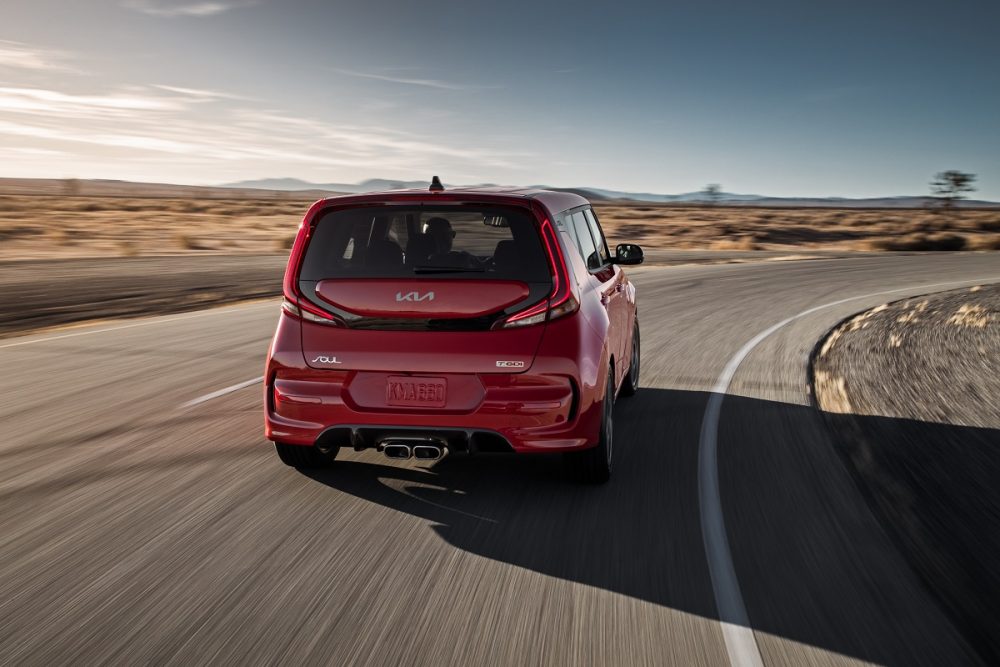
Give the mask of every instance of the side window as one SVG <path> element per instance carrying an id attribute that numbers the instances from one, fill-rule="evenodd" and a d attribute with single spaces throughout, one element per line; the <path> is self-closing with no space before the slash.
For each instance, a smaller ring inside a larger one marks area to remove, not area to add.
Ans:
<path id="1" fill-rule="evenodd" d="M 582 257 L 583 255 L 579 240 L 571 214 L 565 213 L 561 215 L 561 224 L 573 242 L 575 247 Z"/>
<path id="2" fill-rule="evenodd" d="M 572 221 L 580 246 L 581 252 L 588 269 L 593 270 L 599 268 L 602 262 L 599 252 L 589 229 L 589 224 L 586 218 L 582 212 L 577 212 L 572 214 Z"/>
<path id="3" fill-rule="evenodd" d="M 601 257 L 601 265 L 607 264 L 610 260 L 610 257 L 606 241 L 601 230 L 595 215 L 592 210 L 588 208 L 584 211 L 587 221 Z"/>
<path id="4" fill-rule="evenodd" d="M 408 228 L 405 214 L 392 217 L 387 232 L 387 238 L 391 240 L 401 247 L 405 247 L 408 240 Z"/>

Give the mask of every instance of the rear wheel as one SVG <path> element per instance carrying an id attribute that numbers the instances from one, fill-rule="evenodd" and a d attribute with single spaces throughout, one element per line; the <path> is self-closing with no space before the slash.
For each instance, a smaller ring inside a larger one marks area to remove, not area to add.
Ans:
<path id="1" fill-rule="evenodd" d="M 328 467 L 332 465 L 336 452 L 324 453 L 313 446 L 290 445 L 274 443 L 275 449 L 282 462 L 286 465 L 297 468 L 315 468 Z"/>
<path id="2" fill-rule="evenodd" d="M 639 387 L 640 361 L 640 335 L 638 318 L 634 323 L 632 347 L 629 370 L 623 383 L 621 390 L 621 394 L 627 396 L 631 396 L 635 394 Z"/>
<path id="3" fill-rule="evenodd" d="M 598 446 L 579 452 L 572 452 L 566 455 L 566 462 L 572 476 L 582 482 L 594 484 L 604 483 L 610 478 L 612 467 L 613 441 L 613 410 L 615 393 L 613 373 L 609 373 L 606 385 L 605 397 L 602 402 L 602 418 Z"/>

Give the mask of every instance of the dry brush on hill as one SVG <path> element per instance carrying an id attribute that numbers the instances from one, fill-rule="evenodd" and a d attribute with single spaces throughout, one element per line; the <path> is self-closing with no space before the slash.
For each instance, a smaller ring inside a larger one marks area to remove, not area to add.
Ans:
<path id="1" fill-rule="evenodd" d="M 134 256 L 215 252 L 232 253 L 284 252 L 289 246 L 299 221 L 312 200 L 283 193 L 281 197 L 201 198 L 116 196 L 0 195 L 0 259 L 97 256 Z M 957 210 L 948 212 L 906 209 L 775 208 L 677 205 L 619 201 L 598 201 L 594 205 L 611 243 L 631 241 L 653 248 L 723 250 L 787 250 L 810 249 L 853 250 L 1000 250 L 1000 210 Z"/>

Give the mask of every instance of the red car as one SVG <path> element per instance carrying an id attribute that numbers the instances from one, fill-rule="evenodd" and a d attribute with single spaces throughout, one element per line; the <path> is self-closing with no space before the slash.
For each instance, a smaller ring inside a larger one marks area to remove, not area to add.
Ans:
<path id="1" fill-rule="evenodd" d="M 639 384 L 639 333 L 635 289 L 619 266 L 644 261 L 640 247 L 622 243 L 611 256 L 597 218 L 588 201 L 577 194 L 542 190 L 486 188 L 445 190 L 436 177 L 430 189 L 344 196 L 320 200 L 307 211 L 292 248 L 284 280 L 282 311 L 266 364 L 265 431 L 284 463 L 301 468 L 330 465 L 339 448 L 376 449 L 391 459 L 438 459 L 447 452 L 562 452 L 577 477 L 594 483 L 607 480 L 612 470 L 612 407 L 618 394 L 633 395 Z"/>

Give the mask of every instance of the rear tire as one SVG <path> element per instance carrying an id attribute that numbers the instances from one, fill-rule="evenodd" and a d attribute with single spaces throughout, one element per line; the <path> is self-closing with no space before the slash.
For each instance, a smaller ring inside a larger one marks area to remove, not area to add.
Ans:
<path id="1" fill-rule="evenodd" d="M 634 322 L 632 350 L 629 369 L 621 388 L 620 393 L 625 396 L 631 396 L 635 394 L 639 387 L 640 359 L 640 335 L 638 318 Z"/>
<path id="2" fill-rule="evenodd" d="M 313 446 L 290 445 L 274 443 L 275 449 L 278 456 L 285 465 L 297 468 L 317 468 L 328 467 L 332 465 L 336 452 L 324 453 Z"/>
<path id="3" fill-rule="evenodd" d="M 607 482 L 611 476 L 613 447 L 613 410 L 615 393 L 613 372 L 608 375 L 605 396 L 602 402 L 602 415 L 598 446 L 582 451 L 568 453 L 565 458 L 571 476 L 579 481 L 590 484 L 598 484 Z"/>

